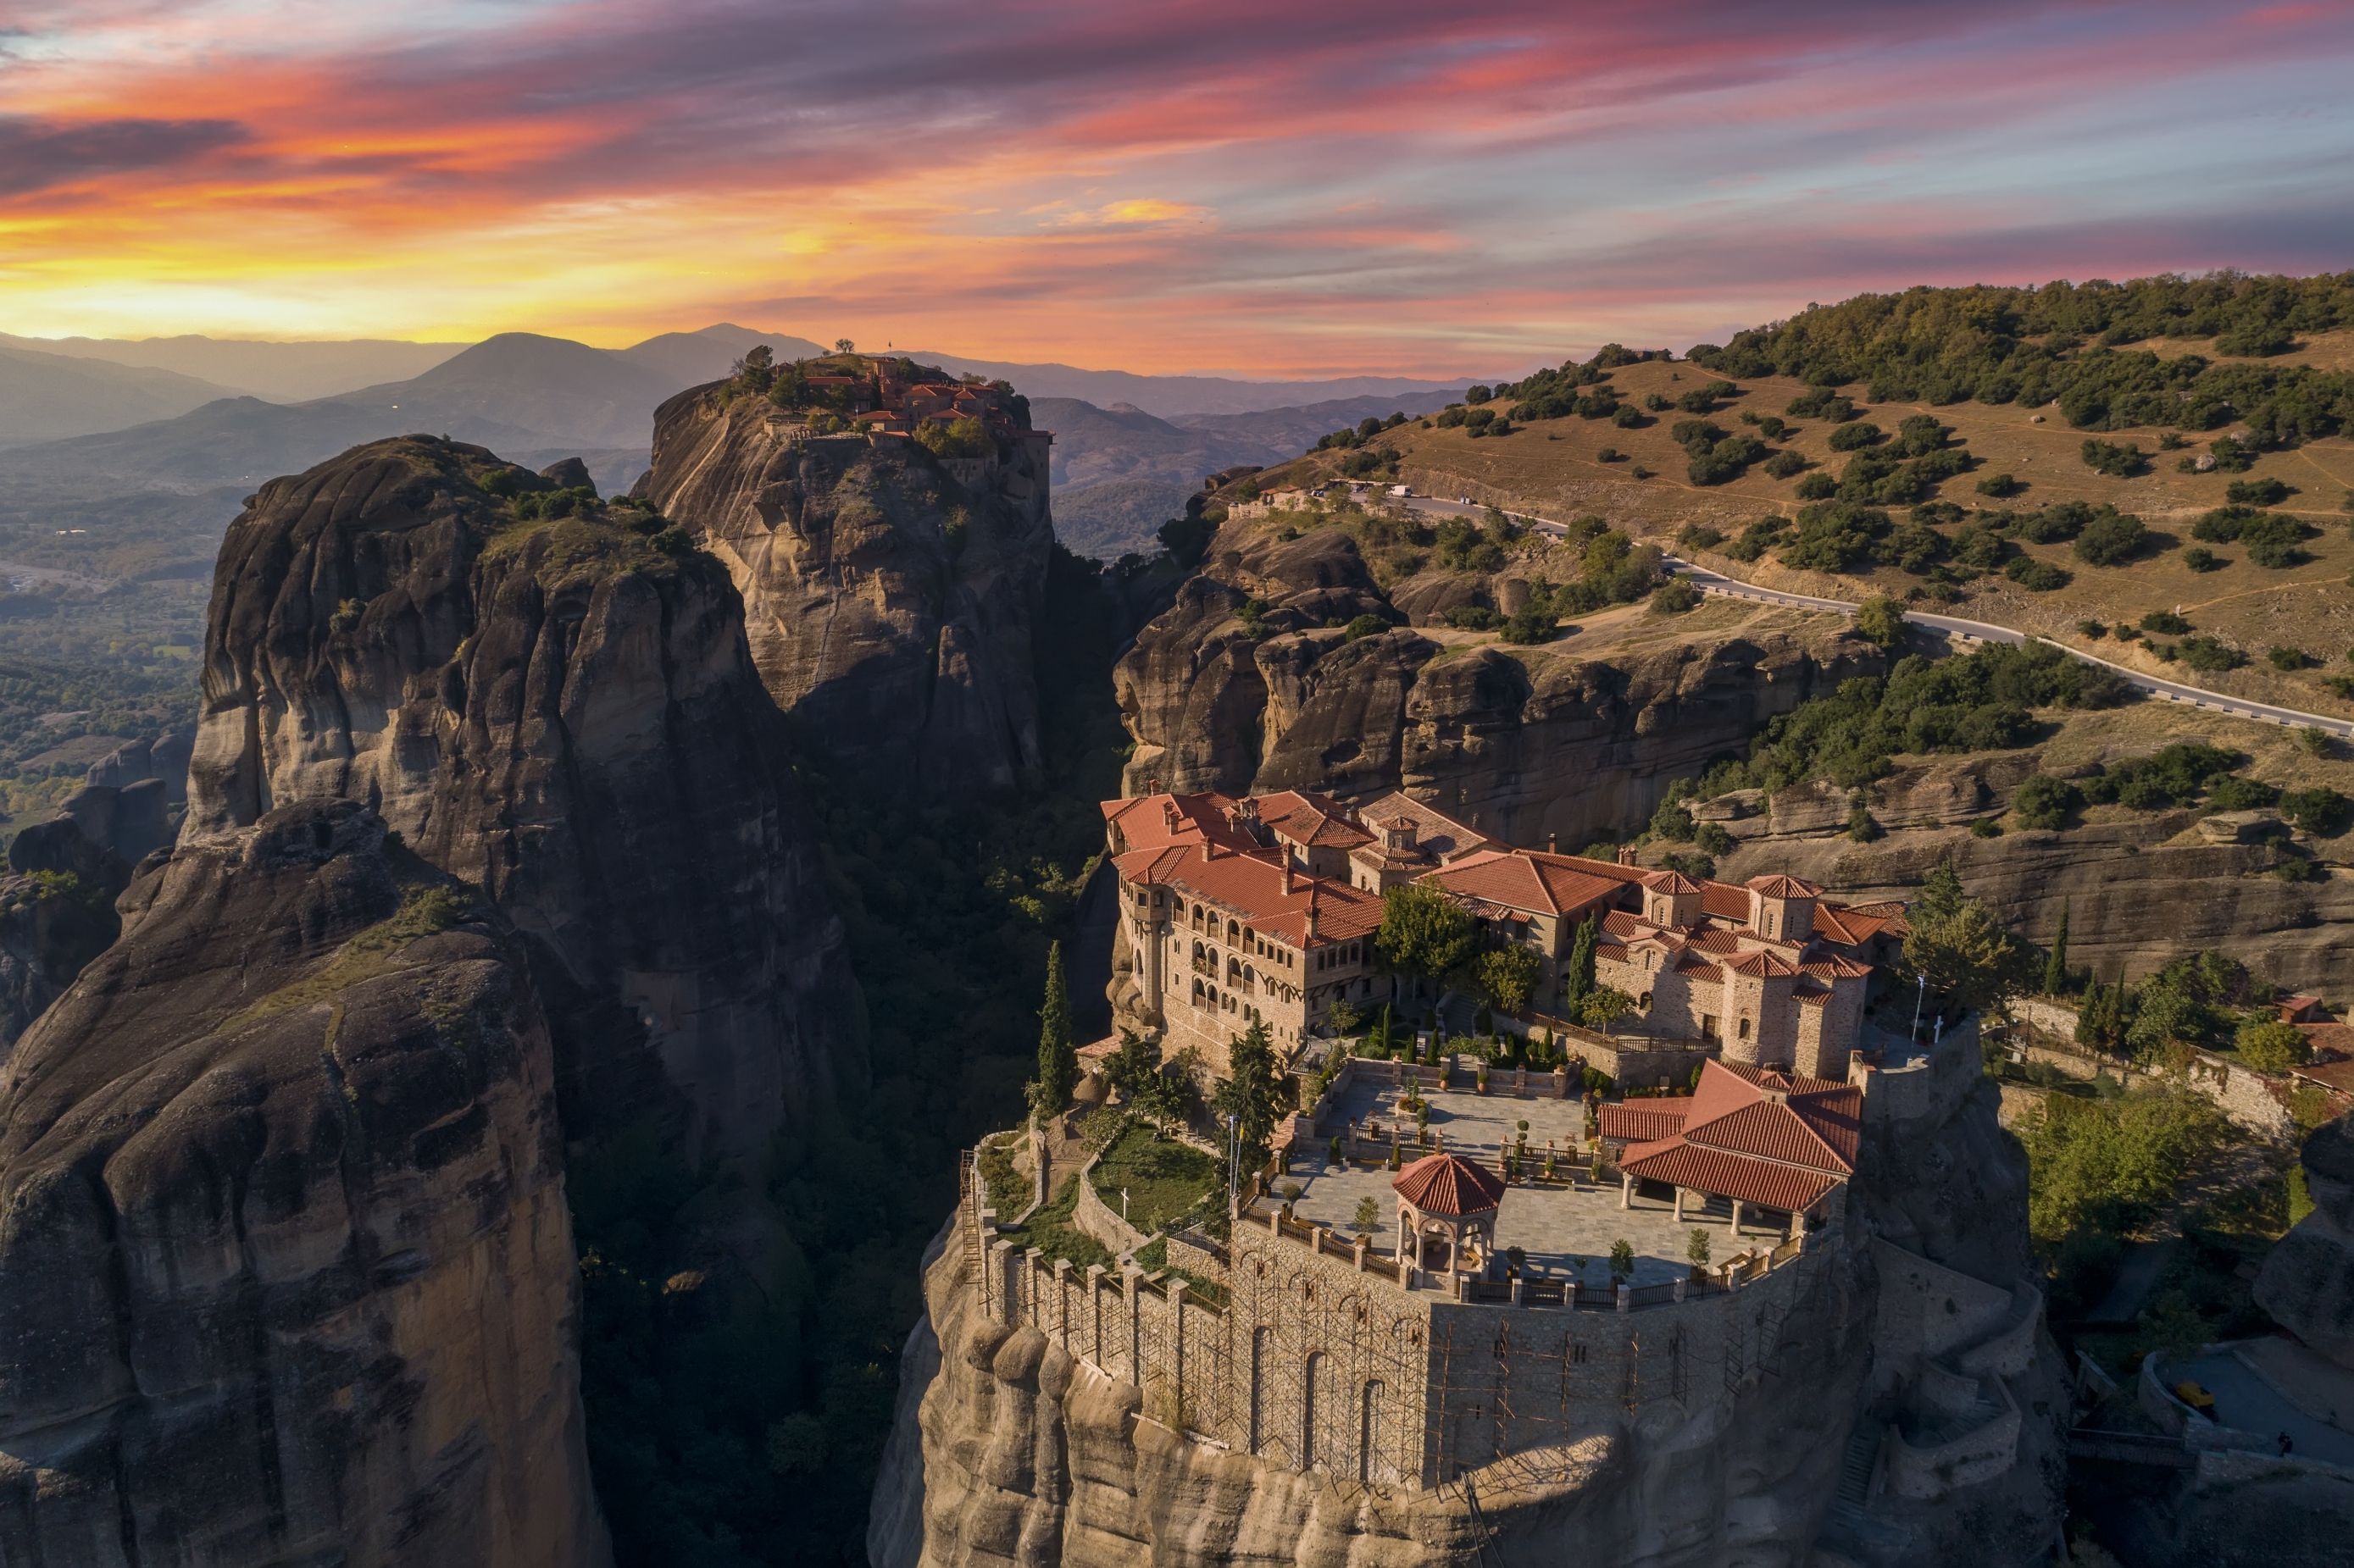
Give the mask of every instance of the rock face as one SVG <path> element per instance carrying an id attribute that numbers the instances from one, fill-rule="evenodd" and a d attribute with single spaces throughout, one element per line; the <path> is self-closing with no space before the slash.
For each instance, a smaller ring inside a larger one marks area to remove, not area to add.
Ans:
<path id="1" fill-rule="evenodd" d="M 1718 821 L 1740 846 L 1720 861 L 1719 875 L 1736 881 L 1763 872 L 1787 872 L 1819 883 L 1836 897 L 1859 900 L 1906 896 L 1941 859 L 1949 857 L 1969 891 L 2020 935 L 2047 941 L 2068 912 L 2071 959 L 2105 978 L 2147 975 L 2176 957 L 2211 948 L 2232 955 L 2282 986 L 2331 992 L 2341 986 L 2354 953 L 2354 879 L 2338 873 L 2310 882 L 2288 882 L 2265 874 L 2281 857 L 2264 844 L 2215 841 L 2198 831 L 2188 810 L 2126 813 L 2055 832 L 2011 830 L 1985 840 L 1963 831 L 1970 821 L 2003 811 L 2019 784 L 2040 770 L 2041 752 L 2029 750 L 1910 763 L 1872 787 L 1870 809 L 1887 836 L 1863 844 L 1844 836 L 1851 799 L 1847 789 L 1821 782 L 1776 795 L 1766 810 L 1732 800 L 1702 813 Z"/>
<path id="2" fill-rule="evenodd" d="M 835 920 L 820 889 L 807 814 L 788 787 L 780 720 L 750 665 L 737 593 L 708 556 L 655 550 L 621 512 L 525 520 L 482 482 L 532 496 L 548 487 L 477 448 L 416 438 L 375 443 L 262 489 L 228 532 L 215 581 L 184 844 L 234 832 L 296 800 L 365 802 L 429 862 L 486 891 L 534 946 L 537 981 L 557 1024 L 559 1087 L 569 1128 L 613 1109 L 633 1114 L 671 1095 L 705 1147 L 749 1154 L 860 1067 L 856 998 Z"/>
<path id="3" fill-rule="evenodd" d="M 2314 1208 L 2269 1253 L 2253 1287 L 2256 1301 L 2281 1325 L 2308 1347 L 2346 1367 L 2354 1368 L 2354 1122 L 2341 1118 L 2310 1134 L 2300 1155 Z"/>
<path id="4" fill-rule="evenodd" d="M 1472 1473 L 1484 1533 L 1458 1487 L 1409 1489 L 1302 1474 L 1237 1449 L 1184 1437 L 1153 1418 L 1138 1388 L 1071 1354 L 1052 1331 L 1001 1322 L 982 1308 L 961 1240 L 945 1234 L 927 1259 L 926 1313 L 903 1354 L 901 1406 L 878 1483 L 867 1548 L 875 1568 L 935 1568 L 1000 1561 L 1090 1568 L 1144 1562 L 1171 1565 L 1341 1563 L 1383 1568 L 1587 1561 L 1641 1565 L 1999 1563 L 2032 1561 L 2058 1527 L 2066 1386 L 2025 1258 L 2024 1158 L 1999 1128 L 1972 1039 L 1956 1041 L 1939 1072 L 1908 1084 L 1869 1139 L 1866 1174 L 1851 1190 L 1842 1234 L 1807 1281 L 1755 1312 L 1755 1369 L 1737 1387 L 1704 1363 L 1685 1391 L 1569 1430 L 1557 1445 Z M 1513 1312 L 1515 1343 L 1562 1331 L 1560 1313 Z M 1580 1339 L 1644 1330 L 1641 1317 L 1578 1316 Z M 1841 1499 L 1843 1471 L 1860 1455 L 1873 1478 L 1861 1496 Z"/>
<path id="5" fill-rule="evenodd" d="M 1568 848 L 1648 818 L 1670 783 L 1744 744 L 1764 721 L 1883 662 L 1878 651 L 1829 620 L 1814 632 L 1701 637 L 1649 651 L 1591 660 L 1577 658 L 1575 641 L 1529 651 L 1495 644 L 1454 649 L 1406 626 L 1352 641 L 1341 626 L 1360 614 L 1398 619 L 1345 533 L 1327 528 L 1288 541 L 1261 538 L 1218 555 L 1139 636 L 1115 673 L 1120 705 L 1136 746 L 1125 780 L 1129 790 L 1322 789 L 1347 798 L 1401 787 L 1497 837 L 1533 846 L 1554 835 Z"/>
<path id="6" fill-rule="evenodd" d="M 111 890 L 74 878 L 68 880 L 35 873 L 0 877 L 0 1061 L 5 1061 L 7 1049 L 63 991 L 85 964 L 113 942 L 118 930 Z"/>
<path id="7" fill-rule="evenodd" d="M 725 562 L 743 597 L 753 658 L 771 694 L 830 750 L 883 778 L 936 794 L 1010 789 L 1037 779 L 1040 757 L 1032 646 L 1053 540 L 1042 441 L 1014 440 L 958 478 L 925 448 L 907 439 L 811 436 L 807 426 L 760 397 L 725 397 L 720 387 L 684 392 L 657 410 L 652 468 L 638 489 Z"/>
<path id="8" fill-rule="evenodd" d="M 503 921 L 410 853 L 388 849 L 381 821 L 358 805 L 299 803 L 208 835 L 145 871 L 122 899 L 126 932 L 19 1043 L 0 1080 L 0 1560 L 71 1568 L 169 1563 L 212 1568 L 348 1564 L 596 1565 L 609 1557 L 588 1478 L 574 1342 L 577 1281 L 562 1177 L 550 1045 L 519 944 Z"/>

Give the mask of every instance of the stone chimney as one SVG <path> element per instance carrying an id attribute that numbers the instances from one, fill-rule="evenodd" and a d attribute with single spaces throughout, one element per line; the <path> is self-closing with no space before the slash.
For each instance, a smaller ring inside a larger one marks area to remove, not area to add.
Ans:
<path id="1" fill-rule="evenodd" d="M 1290 895 L 1295 890 L 1293 863 L 1288 849 L 1284 854 L 1282 863 L 1282 891 L 1285 895 Z"/>
<path id="2" fill-rule="evenodd" d="M 1558 837 L 1557 832 L 1549 832 L 1546 840 L 1546 850 L 1548 853 L 1558 853 Z"/>
<path id="3" fill-rule="evenodd" d="M 1619 847 L 1617 855 L 1617 863 L 1622 866 L 1634 866 L 1637 863 L 1637 852 L 1631 844 Z"/>

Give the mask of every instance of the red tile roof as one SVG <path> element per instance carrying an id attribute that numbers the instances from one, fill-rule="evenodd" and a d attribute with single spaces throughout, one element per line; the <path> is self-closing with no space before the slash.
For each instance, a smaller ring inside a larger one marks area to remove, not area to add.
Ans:
<path id="1" fill-rule="evenodd" d="M 1806 1209 L 1852 1172 L 1860 1139 L 1861 1092 L 1842 1084 L 1713 1060 L 1704 1063 L 1699 1086 L 1686 1104 L 1680 1128 L 1625 1150 L 1620 1166 L 1636 1175 L 1781 1209 Z"/>
<path id="2" fill-rule="evenodd" d="M 1286 881 L 1283 851 L 1257 848 L 1240 852 L 1194 841 L 1144 848 L 1117 857 L 1114 864 L 1121 879 L 1133 885 L 1166 886 L 1224 909 L 1255 932 L 1279 939 L 1295 948 L 1322 947 L 1368 937 L 1379 928 L 1384 907 L 1380 898 L 1336 880 L 1314 878 L 1295 870 Z"/>
<path id="3" fill-rule="evenodd" d="M 1500 1177 L 1456 1154 L 1441 1152 L 1424 1157 L 1405 1166 L 1393 1181 L 1394 1189 L 1408 1203 L 1426 1213 L 1459 1217 L 1498 1208 L 1505 1188 Z"/>
<path id="4" fill-rule="evenodd" d="M 1799 972 L 1797 967 L 1773 951 L 1759 949 L 1732 961 L 1726 966 L 1734 972 L 1753 977 L 1774 978 L 1794 976 Z"/>
<path id="5" fill-rule="evenodd" d="M 1681 1132 L 1692 1102 L 1690 1096 L 1605 1103 L 1598 1109 L 1599 1132 L 1602 1139 L 1627 1143 L 1649 1143 Z"/>
<path id="6" fill-rule="evenodd" d="M 1822 1173 L 1722 1152 L 1673 1139 L 1649 1145 L 1630 1147 L 1621 1159 L 1621 1169 L 1640 1178 L 1702 1191 L 1765 1207 L 1791 1211 L 1807 1210 L 1838 1184 L 1838 1179 Z"/>
<path id="7" fill-rule="evenodd" d="M 1703 892 L 1702 885 L 1683 873 L 1670 869 L 1653 872 L 1642 879 L 1642 885 L 1647 890 L 1672 895 L 1687 895 Z"/>
<path id="8" fill-rule="evenodd" d="M 1765 874 L 1749 879 L 1746 887 L 1768 897 L 1786 898 L 1814 898 L 1822 891 L 1817 885 L 1796 877 L 1785 874 Z"/>

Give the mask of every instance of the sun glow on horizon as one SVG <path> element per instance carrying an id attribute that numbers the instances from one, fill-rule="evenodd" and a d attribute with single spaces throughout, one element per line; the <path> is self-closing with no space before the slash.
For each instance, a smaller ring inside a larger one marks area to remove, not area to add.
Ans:
<path id="1" fill-rule="evenodd" d="M 1471 16 L 1384 3 L 1248 9 L 1224 0 L 1102 10 L 1054 0 L 1013 9 L 809 0 L 788 23 L 733 0 L 433 0 L 407 13 L 297 10 L 273 0 L 210 0 L 165 10 L 139 0 L 35 1 L 0 46 L 0 322 L 20 335 L 473 338 L 523 329 L 614 345 L 724 321 L 1008 360 L 1081 362 L 1149 371 L 1446 375 L 1556 357 L 1611 339 L 1681 347 L 1821 298 L 1915 282 L 2015 281 L 2232 265 L 2307 271 L 2346 265 L 2354 220 L 2331 172 L 2354 158 L 2348 117 L 2328 111 L 2354 44 L 2342 12 L 2274 6 L 2218 28 L 2211 6 L 2158 0 L 2120 33 L 2107 5 L 1992 3 L 1966 15 L 1876 11 L 1861 25 L 1839 3 L 1776 9 L 1675 3 L 1633 16 L 1505 0 Z M 2190 158 L 2207 197 L 2190 203 L 2164 175 Z"/>

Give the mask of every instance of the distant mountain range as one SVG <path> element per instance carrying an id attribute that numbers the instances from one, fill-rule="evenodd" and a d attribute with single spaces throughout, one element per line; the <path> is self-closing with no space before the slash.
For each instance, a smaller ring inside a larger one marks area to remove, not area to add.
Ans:
<path id="1" fill-rule="evenodd" d="M 653 408 L 678 391 L 723 377 L 748 346 L 767 343 L 784 359 L 825 352 L 813 341 L 725 323 L 610 350 L 529 333 L 503 334 L 471 345 L 379 342 L 264 344 L 191 337 L 134 341 L 0 339 L 0 485 L 16 507 L 71 505 L 99 547 L 110 498 L 164 493 L 186 498 L 186 559 L 159 539 L 168 522 L 151 499 L 135 509 L 143 537 L 177 574 L 208 556 L 227 521 L 220 498 L 381 436 L 419 431 L 476 441 L 534 468 L 577 454 L 608 492 L 627 487 L 646 464 Z M 1056 432 L 1056 515 L 1073 548 L 1107 556 L 1150 546 L 1151 535 L 1208 473 L 1236 463 L 1281 461 L 1328 430 L 1367 416 L 1441 407 L 1460 386 L 1384 376 L 1267 382 L 1008 364 L 915 351 L 910 356 L 957 372 L 1006 378 L 1031 397 L 1035 422 Z"/>
<path id="2" fill-rule="evenodd" d="M 39 339 L 0 333 L 0 347 L 170 372 L 207 382 L 220 389 L 213 395 L 240 394 L 274 401 L 295 401 L 331 396 L 355 387 L 416 376 L 464 350 L 467 344 L 370 340 L 283 342 L 216 339 L 196 335 L 133 340 L 87 338 Z"/>
<path id="3" fill-rule="evenodd" d="M 1108 560 L 1129 551 L 1150 552 L 1160 523 L 1179 514 L 1205 475 L 1241 464 L 1270 465 L 1295 457 L 1329 431 L 1395 412 L 1417 415 L 1441 408 L 1460 396 L 1460 386 L 1383 396 L 1366 395 L 1236 413 L 1193 413 L 1164 419 L 1128 403 L 1101 408 L 1081 399 L 1033 397 L 1033 420 L 1055 432 L 1055 512 L 1058 535 L 1072 550 Z"/>

